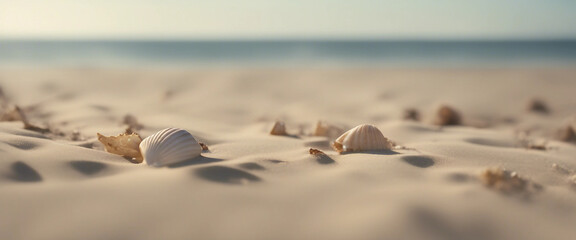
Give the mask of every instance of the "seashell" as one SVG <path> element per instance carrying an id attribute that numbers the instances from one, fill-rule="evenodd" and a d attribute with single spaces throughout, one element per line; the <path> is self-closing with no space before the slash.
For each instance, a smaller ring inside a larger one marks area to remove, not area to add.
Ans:
<path id="1" fill-rule="evenodd" d="M 276 121 L 270 132 L 271 135 L 285 136 L 288 135 L 286 131 L 285 123 L 282 121 Z"/>
<path id="2" fill-rule="evenodd" d="M 384 150 L 388 150 L 392 148 L 392 143 L 385 137 L 383 135 L 379 129 L 372 125 L 364 124 L 353 128 L 346 132 L 336 139 L 333 144 L 333 148 L 340 153 L 347 152 L 370 151 Z"/>
<path id="3" fill-rule="evenodd" d="M 191 159 L 199 156 L 202 151 L 202 148 L 191 134 L 185 130 L 177 128 L 167 128 L 145 138 L 140 144 L 139 147 L 144 159 L 149 166 L 159 167 L 176 163 Z"/>
<path id="4" fill-rule="evenodd" d="M 326 137 L 330 139 L 334 139 L 341 135 L 344 131 L 342 128 L 336 126 L 322 121 L 318 121 L 316 125 L 315 130 L 313 135 L 316 136 L 322 136 Z"/>
<path id="5" fill-rule="evenodd" d="M 444 105 L 439 107 L 436 117 L 434 121 L 434 124 L 440 126 L 456 125 L 460 125 L 461 123 L 461 118 L 460 113 L 456 110 L 449 106 Z"/>

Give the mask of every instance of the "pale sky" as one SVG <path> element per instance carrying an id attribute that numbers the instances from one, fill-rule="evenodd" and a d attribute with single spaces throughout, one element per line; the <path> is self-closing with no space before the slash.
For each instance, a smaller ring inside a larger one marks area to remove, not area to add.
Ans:
<path id="1" fill-rule="evenodd" d="M 0 38 L 179 38 L 184 39 L 207 38 L 572 38 L 576 38 L 576 0 L 225 0 L 31 0 L 0 0 Z"/>

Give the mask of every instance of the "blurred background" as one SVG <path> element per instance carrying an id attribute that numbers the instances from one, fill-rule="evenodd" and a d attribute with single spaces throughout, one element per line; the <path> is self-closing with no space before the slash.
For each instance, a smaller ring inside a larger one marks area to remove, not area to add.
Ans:
<path id="1" fill-rule="evenodd" d="M 450 67 L 485 66 L 489 67 L 530 66 L 573 66 L 576 62 L 576 0 L 511 0 L 507 1 L 487 0 L 454 1 L 442 0 L 417 0 L 413 1 L 391 0 L 309 0 L 305 1 L 271 0 L 238 1 L 234 0 L 193 1 L 187 0 L 140 1 L 135 0 L 0 0 L 0 66 L 181 66 L 185 67 L 240 66 L 366 66 L 389 67 Z"/>

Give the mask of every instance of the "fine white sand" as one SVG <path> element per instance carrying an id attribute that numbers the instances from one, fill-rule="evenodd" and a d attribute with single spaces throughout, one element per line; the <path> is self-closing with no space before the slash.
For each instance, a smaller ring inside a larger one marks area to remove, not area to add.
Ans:
<path id="1" fill-rule="evenodd" d="M 0 239 L 303 239 L 576 239 L 576 144 L 554 140 L 555 133 L 576 113 L 576 69 L 270 69 L 43 69 L 0 69 L 0 83 L 7 100 L 0 100 L 6 109 L 14 104 L 23 108 L 31 123 L 52 129 L 50 134 L 24 130 L 21 121 L 0 122 Z M 121 157 L 106 153 L 95 134 L 114 135 L 124 132 L 123 117 L 128 114 L 133 115 L 144 128 L 138 131 L 144 137 L 166 127 L 183 127 L 211 149 L 201 157 L 172 167 L 153 168 L 143 164 L 134 164 Z M 318 119 L 348 129 L 362 123 L 373 124 L 400 147 L 393 153 L 356 153 L 340 155 L 330 148 L 331 139 L 311 135 Z M 505 168 L 538 187 L 518 192 L 502 192 L 484 185 L 480 174 L 488 168 Z M 464 126 L 432 126 L 436 108 L 444 103 L 460 111 Z M 284 120 L 292 137 L 268 134 L 274 120 Z M 527 111 L 527 105 L 532 98 L 542 99 L 549 107 L 549 114 Z M 419 122 L 402 120 L 406 108 L 416 108 L 423 119 Z M 308 154 L 311 147 L 324 151 L 329 157 L 319 158 Z M 528 141 L 545 149 L 530 149 Z"/>

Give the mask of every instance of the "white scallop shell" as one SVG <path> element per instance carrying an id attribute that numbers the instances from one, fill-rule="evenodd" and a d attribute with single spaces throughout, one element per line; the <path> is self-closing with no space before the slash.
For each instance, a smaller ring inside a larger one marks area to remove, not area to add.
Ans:
<path id="1" fill-rule="evenodd" d="M 190 133 L 185 130 L 177 128 L 167 128 L 145 138 L 140 144 L 139 147 L 144 159 L 149 166 L 159 167 L 176 163 L 191 159 L 199 156 L 202 151 L 201 147 L 194 137 Z"/>
<path id="2" fill-rule="evenodd" d="M 346 132 L 336 139 L 333 145 L 334 149 L 340 153 L 345 152 L 371 151 L 384 150 L 388 150 L 392 148 L 391 142 L 385 137 L 383 135 L 379 129 L 372 125 L 364 124 L 355 127 L 350 130 Z"/>

